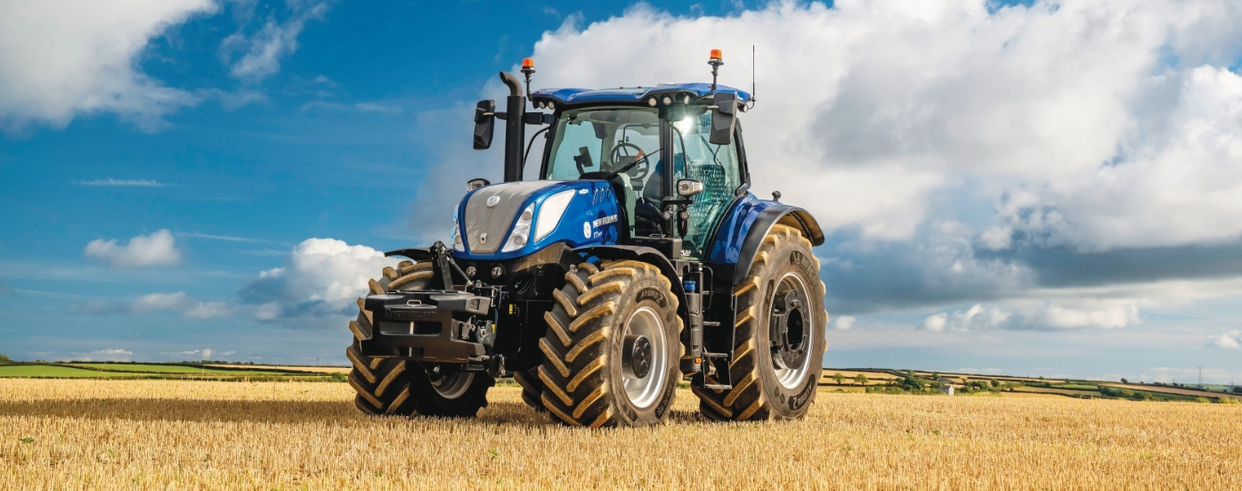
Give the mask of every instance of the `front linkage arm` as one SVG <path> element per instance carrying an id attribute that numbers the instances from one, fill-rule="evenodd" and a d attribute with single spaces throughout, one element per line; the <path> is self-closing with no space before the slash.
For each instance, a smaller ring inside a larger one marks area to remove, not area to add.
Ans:
<path id="1" fill-rule="evenodd" d="M 442 281 L 443 288 L 447 290 L 454 290 L 463 291 L 472 285 L 472 281 L 454 260 L 448 248 L 440 241 L 436 241 L 430 248 L 420 248 L 402 249 L 385 252 L 385 257 L 401 256 L 422 262 L 431 262 L 435 264 Z M 460 287 L 455 283 L 453 275 L 454 271 L 459 276 L 465 280 Z"/>

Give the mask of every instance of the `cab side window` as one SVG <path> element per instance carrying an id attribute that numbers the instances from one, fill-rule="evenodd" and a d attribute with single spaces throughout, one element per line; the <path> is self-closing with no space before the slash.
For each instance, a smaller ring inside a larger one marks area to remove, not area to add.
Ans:
<path id="1" fill-rule="evenodd" d="M 689 205 L 690 221 L 688 230 L 684 240 L 684 247 L 695 257 L 701 257 L 711 239 L 710 235 L 734 198 L 734 193 L 741 185 L 742 179 L 736 140 L 727 145 L 716 145 L 709 142 L 711 115 L 710 111 L 698 115 L 693 115 L 673 123 L 675 156 L 684 161 L 684 177 L 702 182 L 706 190 L 693 198 L 695 204 Z"/>

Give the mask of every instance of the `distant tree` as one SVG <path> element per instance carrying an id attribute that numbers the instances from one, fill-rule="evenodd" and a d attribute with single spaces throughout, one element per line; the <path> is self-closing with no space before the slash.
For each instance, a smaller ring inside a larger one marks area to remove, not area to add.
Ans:
<path id="1" fill-rule="evenodd" d="M 10 358 L 6 355 L 2 354 L 0 354 L 0 364 L 7 364 L 11 362 Z"/>
<path id="2" fill-rule="evenodd" d="M 868 382 L 868 379 L 865 374 L 860 373 L 854 377 L 855 382 L 862 386 L 866 386 Z"/>
<path id="3" fill-rule="evenodd" d="M 932 376 L 932 380 L 938 381 L 941 377 L 939 373 L 937 372 L 933 372 Z"/>
<path id="4" fill-rule="evenodd" d="M 1122 384 L 1127 384 L 1129 383 L 1126 378 L 1121 378 L 1120 380 Z"/>
<path id="5" fill-rule="evenodd" d="M 842 385 L 845 378 L 842 374 L 838 372 L 833 375 L 833 377 L 838 385 Z"/>
<path id="6" fill-rule="evenodd" d="M 1232 388 L 1232 392 L 1242 394 L 1242 386 L 1235 386 Z"/>
<path id="7" fill-rule="evenodd" d="M 1000 387 L 1001 384 L 1000 383 L 997 379 L 991 379 L 990 381 L 990 385 L 993 387 Z"/>

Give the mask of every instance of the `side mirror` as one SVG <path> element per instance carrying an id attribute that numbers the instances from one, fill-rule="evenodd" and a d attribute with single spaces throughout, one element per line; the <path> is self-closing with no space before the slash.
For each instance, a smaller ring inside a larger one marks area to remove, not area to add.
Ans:
<path id="1" fill-rule="evenodd" d="M 717 145 L 727 145 L 731 143 L 734 130 L 737 101 L 736 94 L 717 92 L 714 96 L 713 104 L 715 107 L 712 115 L 711 128 L 709 138 L 709 143 Z"/>
<path id="2" fill-rule="evenodd" d="M 475 125 L 473 139 L 473 148 L 477 150 L 484 150 L 490 148 L 493 138 L 495 122 L 495 100 L 484 100 L 477 103 L 474 119 Z"/>
<path id="3" fill-rule="evenodd" d="M 703 183 L 697 180 L 691 179 L 682 179 L 677 181 L 677 191 L 680 196 L 688 198 L 699 194 L 703 192 L 705 188 Z"/>
<path id="4" fill-rule="evenodd" d="M 467 192 L 473 191 L 480 188 L 487 186 L 491 184 L 487 179 L 483 178 L 478 178 L 467 181 Z"/>

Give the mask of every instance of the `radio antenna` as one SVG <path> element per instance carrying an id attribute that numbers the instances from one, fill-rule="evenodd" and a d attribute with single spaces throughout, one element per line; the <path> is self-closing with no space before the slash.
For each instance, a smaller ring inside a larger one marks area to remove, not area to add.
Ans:
<path id="1" fill-rule="evenodd" d="M 752 44 L 752 90 L 750 96 L 749 105 L 752 109 L 754 107 L 756 99 L 755 94 L 755 45 Z"/>

